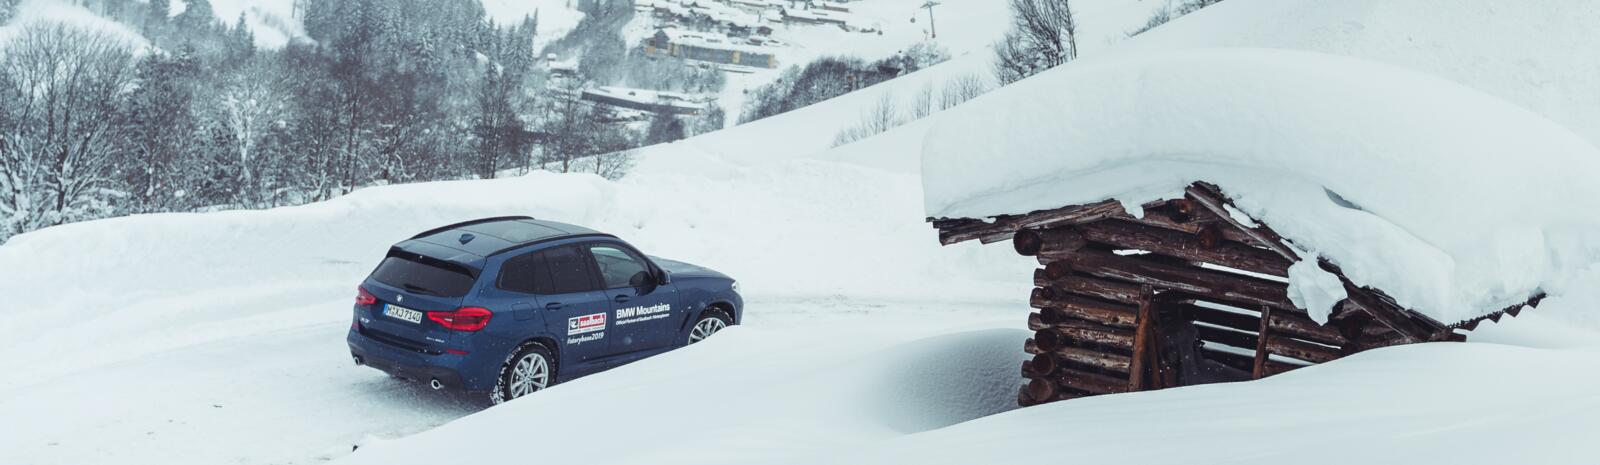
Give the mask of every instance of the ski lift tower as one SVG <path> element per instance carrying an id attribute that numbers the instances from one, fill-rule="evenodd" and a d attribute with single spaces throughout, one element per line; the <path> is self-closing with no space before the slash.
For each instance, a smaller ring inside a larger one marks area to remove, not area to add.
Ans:
<path id="1" fill-rule="evenodd" d="M 933 8 L 942 4 L 938 1 L 933 0 L 929 0 L 919 7 L 920 8 L 927 9 L 929 16 L 929 22 L 931 38 L 937 39 L 937 33 Z"/>

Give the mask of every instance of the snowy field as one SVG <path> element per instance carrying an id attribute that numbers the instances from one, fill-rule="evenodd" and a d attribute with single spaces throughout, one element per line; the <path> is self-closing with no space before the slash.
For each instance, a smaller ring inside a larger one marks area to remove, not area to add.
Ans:
<path id="1" fill-rule="evenodd" d="M 145 215 L 61 226 L 15 237 L 0 247 L 0 369 L 0 464 L 576 463 L 595 464 L 902 463 L 943 464 L 1075 462 L 1164 463 L 1316 463 L 1585 464 L 1600 455 L 1591 438 L 1600 433 L 1600 315 L 1589 302 L 1561 301 L 1479 329 L 1467 344 L 1426 344 L 1376 350 L 1257 382 L 1212 385 L 1084 399 L 1014 410 L 1032 262 L 1003 245 L 941 247 L 924 218 L 923 143 L 930 130 L 960 123 L 959 109 L 831 150 L 832 137 L 884 93 L 907 99 L 927 84 L 987 68 L 980 51 L 911 76 L 763 121 L 643 151 L 638 167 L 623 180 L 545 173 L 500 180 L 429 183 L 365 189 L 330 202 L 262 211 Z M 350 363 L 343 341 L 355 286 L 390 244 L 442 223 L 506 214 L 527 214 L 613 232 L 651 253 L 717 268 L 741 280 L 747 299 L 746 323 L 701 344 L 587 378 L 488 410 L 477 400 L 439 394 Z M 1483 9 L 1469 8 L 1459 17 L 1392 17 L 1439 9 L 1385 10 L 1374 0 L 1323 12 L 1347 37 L 1319 28 L 1273 29 L 1297 17 L 1270 1 L 1231 0 L 1168 25 L 1174 32 L 1101 47 L 1094 55 L 1241 36 L 1229 46 L 1298 48 L 1295 43 L 1359 43 L 1407 24 L 1456 21 L 1465 30 L 1485 31 Z M 1571 124 L 1583 114 L 1558 103 L 1593 101 L 1598 86 L 1555 80 L 1481 79 L 1427 49 L 1433 69 L 1398 54 L 1373 60 L 1429 73 L 1510 101 L 1592 139 L 1594 132 Z M 1547 85 L 1574 93 L 1567 100 L 1539 98 L 1512 85 Z M 1552 27 L 1549 44 L 1576 41 Z M 1342 56 L 1362 57 L 1371 52 L 1350 47 Z M 1456 64 L 1490 51 L 1474 48 Z"/>

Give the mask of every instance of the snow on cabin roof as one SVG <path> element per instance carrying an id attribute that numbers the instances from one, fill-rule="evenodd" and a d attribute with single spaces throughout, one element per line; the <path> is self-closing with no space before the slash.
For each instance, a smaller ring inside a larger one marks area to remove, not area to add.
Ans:
<path id="1" fill-rule="evenodd" d="M 1268 47 L 1323 52 L 1407 67 L 1450 80 L 1504 99 L 1552 119 L 1600 146 L 1600 52 L 1600 35 L 1594 28 L 1600 21 L 1600 2 L 1581 0 L 1546 1 L 1514 9 L 1501 0 L 1230 0 L 1205 8 L 1124 42 L 1117 48 L 1126 51 L 1160 51 L 1223 47 Z"/>
<path id="2" fill-rule="evenodd" d="M 925 140 L 923 166 L 926 212 L 931 217 L 980 217 L 1020 213 L 1115 198 L 1134 209 L 1145 201 L 1180 197 L 1185 186 L 1198 179 L 1218 184 L 1244 212 L 1266 223 L 1306 253 L 1330 259 L 1356 284 L 1382 289 L 1401 304 L 1447 324 L 1483 315 L 1522 301 L 1541 289 L 1556 298 L 1565 290 L 1596 284 L 1575 282 L 1588 270 L 1600 270 L 1600 178 L 1600 150 L 1569 130 L 1531 111 L 1450 81 L 1388 65 L 1319 53 L 1263 49 L 1200 49 L 1081 61 L 1040 74 L 957 108 L 943 116 Z M 1316 296 L 1318 276 L 1291 272 L 1291 291 L 1303 301 L 1336 302 Z M 1308 308 L 1325 317 L 1328 308 Z"/>

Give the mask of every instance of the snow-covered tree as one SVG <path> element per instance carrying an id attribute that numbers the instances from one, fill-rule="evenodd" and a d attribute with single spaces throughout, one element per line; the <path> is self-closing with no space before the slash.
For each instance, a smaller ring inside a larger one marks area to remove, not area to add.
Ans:
<path id="1" fill-rule="evenodd" d="M 1009 0 L 1012 16 L 1012 27 L 995 47 L 996 53 L 995 73 L 1003 84 L 1017 81 L 1075 59 L 1077 54 L 1076 31 L 1076 21 L 1069 0 Z"/>
<path id="2" fill-rule="evenodd" d="M 14 233 L 49 225 L 109 215 L 116 185 L 113 180 L 113 139 L 119 119 L 118 107 L 133 82 L 133 57 L 123 44 L 106 34 L 57 23 L 37 23 L 28 25 L 6 45 L 6 52 L 0 58 L 6 77 L 0 80 L 0 110 L 6 113 L 0 133 L 5 133 L 3 175 L 10 193 L 0 193 L 0 212 L 6 216 L 6 230 Z"/>

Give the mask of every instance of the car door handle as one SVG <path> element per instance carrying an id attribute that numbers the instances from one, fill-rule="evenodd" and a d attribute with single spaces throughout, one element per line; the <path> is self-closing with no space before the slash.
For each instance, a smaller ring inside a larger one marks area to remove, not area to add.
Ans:
<path id="1" fill-rule="evenodd" d="M 545 308 L 548 310 L 557 310 L 566 306 L 559 302 L 546 303 Z"/>
<path id="2" fill-rule="evenodd" d="M 625 303 L 631 300 L 631 297 L 624 295 L 617 295 L 614 299 L 615 302 L 620 303 Z"/>

